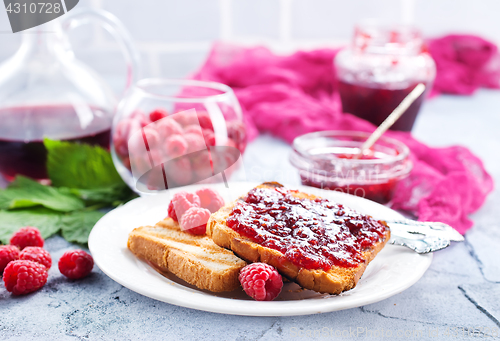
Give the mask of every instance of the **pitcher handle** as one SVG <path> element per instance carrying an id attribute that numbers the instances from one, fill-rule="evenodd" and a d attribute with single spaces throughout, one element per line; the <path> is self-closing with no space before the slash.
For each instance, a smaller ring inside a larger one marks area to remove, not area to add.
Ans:
<path id="1" fill-rule="evenodd" d="M 82 25 L 87 24 L 94 21 L 97 22 L 115 38 L 119 45 L 124 55 L 127 68 L 127 75 L 125 91 L 139 79 L 140 73 L 140 58 L 136 48 L 130 35 L 127 30 L 118 18 L 112 14 L 106 11 L 89 8 L 83 8 L 81 9 L 73 10 L 62 17 L 62 24 L 64 28 L 70 30 Z"/>

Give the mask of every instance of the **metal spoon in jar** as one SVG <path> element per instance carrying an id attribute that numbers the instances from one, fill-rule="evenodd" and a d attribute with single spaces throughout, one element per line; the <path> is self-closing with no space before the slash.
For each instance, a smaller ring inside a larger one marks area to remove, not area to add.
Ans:
<path id="1" fill-rule="evenodd" d="M 363 144 L 360 149 L 359 153 L 353 159 L 358 159 L 362 157 L 365 153 L 365 151 L 369 150 L 374 144 L 406 111 L 413 102 L 425 91 L 426 87 L 423 83 L 419 83 L 403 100 L 393 111 L 378 127 L 369 137 Z"/>
<path id="2" fill-rule="evenodd" d="M 407 219 L 399 221 L 388 221 L 387 223 L 391 229 L 391 237 L 389 244 L 399 245 L 407 247 L 418 253 L 427 253 L 443 249 L 449 246 L 451 241 L 455 241 L 459 242 L 464 240 L 463 236 L 449 225 L 439 222 L 422 222 Z M 361 158 L 374 144 L 402 115 L 417 98 L 423 94 L 426 88 L 425 84 L 419 83 L 404 99 L 371 135 L 363 144 L 355 158 Z"/>

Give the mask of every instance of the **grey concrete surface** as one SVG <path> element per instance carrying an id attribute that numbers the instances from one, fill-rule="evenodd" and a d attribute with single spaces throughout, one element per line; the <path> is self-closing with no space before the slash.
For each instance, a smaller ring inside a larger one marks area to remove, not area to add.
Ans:
<path id="1" fill-rule="evenodd" d="M 358 308 L 316 315 L 289 317 L 242 317 L 203 312 L 175 306 L 144 297 L 121 286 L 95 268 L 89 277 L 80 281 L 71 281 L 64 278 L 54 265 L 50 271 L 47 285 L 36 293 L 22 297 L 12 297 L 0 284 L 0 340 L 251 340 L 282 340 L 339 339 L 371 340 L 394 339 L 429 340 L 499 340 L 500 328 L 500 248 L 500 192 L 497 188 L 488 198 L 482 208 L 472 216 L 475 225 L 466 235 L 466 242 L 436 253 L 430 268 L 418 282 L 406 291 L 380 302 Z M 442 146 L 459 143 L 468 147 L 483 158 L 485 165 L 496 181 L 500 183 L 500 132 L 500 92 L 483 90 L 471 97 L 442 96 L 426 102 L 415 128 L 415 135 L 428 144 Z M 261 136 L 250 144 L 245 156 L 247 179 L 255 181 L 273 179 L 291 184 L 298 183 L 298 178 L 288 162 L 289 146 L 269 136 Z M 66 250 L 77 247 L 57 236 L 47 240 L 47 249 L 51 252 L 55 263 Z"/>

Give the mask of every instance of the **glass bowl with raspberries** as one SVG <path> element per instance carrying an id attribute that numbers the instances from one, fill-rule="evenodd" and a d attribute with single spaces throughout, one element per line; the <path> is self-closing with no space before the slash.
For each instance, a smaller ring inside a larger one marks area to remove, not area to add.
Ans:
<path id="1" fill-rule="evenodd" d="M 198 183 L 226 182 L 231 175 L 239 168 L 246 145 L 246 131 L 239 103 L 230 87 L 220 83 L 190 80 L 145 79 L 138 82 L 125 96 L 119 105 L 113 122 L 111 150 L 115 165 L 120 175 L 133 190 L 140 194 L 159 192 L 168 189 Z"/>

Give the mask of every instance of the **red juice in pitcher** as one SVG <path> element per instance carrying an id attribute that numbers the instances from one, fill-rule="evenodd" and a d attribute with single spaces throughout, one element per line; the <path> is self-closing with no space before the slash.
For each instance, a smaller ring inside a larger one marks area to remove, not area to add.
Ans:
<path id="1" fill-rule="evenodd" d="M 34 179 L 41 180 L 48 178 L 46 167 L 47 151 L 42 141 L 46 137 L 58 140 L 86 143 L 92 145 L 98 145 L 109 149 L 110 137 L 111 114 L 102 110 L 86 106 L 78 107 L 67 105 L 39 105 L 7 108 L 0 109 L 0 174 L 8 181 L 12 181 L 16 175 L 23 175 Z"/>

